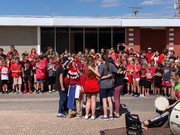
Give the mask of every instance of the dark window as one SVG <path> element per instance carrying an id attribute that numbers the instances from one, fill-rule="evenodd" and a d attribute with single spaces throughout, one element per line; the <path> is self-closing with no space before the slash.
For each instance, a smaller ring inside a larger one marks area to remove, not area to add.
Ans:
<path id="1" fill-rule="evenodd" d="M 96 52 L 97 50 L 97 28 L 86 28 L 85 31 L 85 48 L 91 49 L 95 49 Z"/>
<path id="2" fill-rule="evenodd" d="M 56 51 L 58 51 L 62 52 L 66 49 L 69 50 L 69 38 L 70 40 L 69 33 L 69 28 L 56 28 Z"/>
<path id="3" fill-rule="evenodd" d="M 71 38 L 70 36 L 71 42 L 71 46 L 70 50 L 73 52 L 78 53 L 79 51 L 83 51 L 83 28 L 71 28 Z"/>
<path id="4" fill-rule="evenodd" d="M 54 36 L 54 28 L 41 28 L 41 50 L 42 52 L 46 52 L 47 48 L 50 46 L 50 47 L 54 48 L 54 39 L 55 41 Z"/>
<path id="5" fill-rule="evenodd" d="M 117 49 L 117 44 L 120 43 L 125 43 L 125 29 L 123 28 L 113 28 L 113 48 Z"/>
<path id="6" fill-rule="evenodd" d="M 110 49 L 111 47 L 111 28 L 99 28 L 99 49 L 103 48 L 106 49 Z"/>

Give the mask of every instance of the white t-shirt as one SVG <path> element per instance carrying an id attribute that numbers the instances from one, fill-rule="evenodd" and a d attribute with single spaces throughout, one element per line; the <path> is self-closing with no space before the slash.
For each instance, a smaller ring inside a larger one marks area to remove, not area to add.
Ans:
<path id="1" fill-rule="evenodd" d="M 8 68 L 6 67 L 2 67 L 1 72 L 1 80 L 9 80 L 8 72 L 9 72 Z M 3 74 L 4 73 L 6 74 Z"/>

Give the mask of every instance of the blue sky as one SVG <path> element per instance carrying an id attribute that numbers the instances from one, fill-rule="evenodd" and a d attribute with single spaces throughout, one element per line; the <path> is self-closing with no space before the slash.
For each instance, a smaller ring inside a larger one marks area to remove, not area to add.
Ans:
<path id="1" fill-rule="evenodd" d="M 177 2 L 177 0 L 0 0 L 0 4 L 1 6 L 0 11 L 0 15 L 26 15 L 47 16 L 119 16 L 128 17 L 132 16 L 132 11 L 133 10 L 128 7 L 134 6 L 141 7 L 139 15 L 139 17 L 163 17 L 168 16 L 166 17 L 171 17 L 174 15 L 173 4 L 175 2 Z"/>

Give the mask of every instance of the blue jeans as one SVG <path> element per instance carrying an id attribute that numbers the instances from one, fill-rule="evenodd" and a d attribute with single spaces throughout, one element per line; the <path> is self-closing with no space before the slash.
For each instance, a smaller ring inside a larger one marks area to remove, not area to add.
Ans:
<path id="1" fill-rule="evenodd" d="M 60 90 L 59 91 L 59 106 L 58 113 L 65 113 L 66 110 L 67 112 L 67 90 L 64 91 Z"/>

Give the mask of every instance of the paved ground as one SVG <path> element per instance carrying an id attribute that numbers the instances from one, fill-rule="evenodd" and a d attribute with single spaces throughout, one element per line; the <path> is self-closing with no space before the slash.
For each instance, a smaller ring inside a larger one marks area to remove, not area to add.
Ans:
<path id="1" fill-rule="evenodd" d="M 58 93 L 51 94 L 47 93 L 38 95 L 34 94 L 18 95 L 14 94 L 4 95 L 0 95 L 0 124 L 1 122 L 0 131 L 0 135 L 58 135 L 99 135 L 99 131 L 105 129 L 109 129 L 121 127 L 125 127 L 125 118 L 123 114 L 120 119 L 115 119 L 112 121 L 103 121 L 98 119 L 94 120 L 90 120 L 71 118 L 73 119 L 63 118 L 56 118 L 56 114 L 58 107 Z M 155 111 L 154 104 L 154 97 L 146 98 L 135 98 L 126 96 L 121 98 L 121 103 L 123 107 L 122 112 L 126 112 L 128 110 L 133 113 L 138 113 L 141 119 L 146 119 L 153 116 Z"/>

